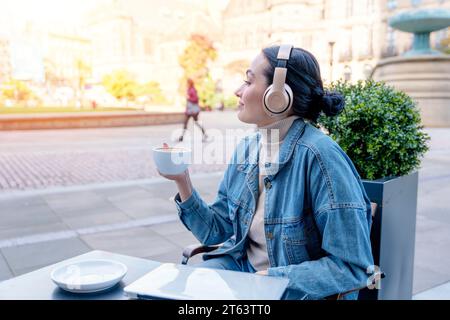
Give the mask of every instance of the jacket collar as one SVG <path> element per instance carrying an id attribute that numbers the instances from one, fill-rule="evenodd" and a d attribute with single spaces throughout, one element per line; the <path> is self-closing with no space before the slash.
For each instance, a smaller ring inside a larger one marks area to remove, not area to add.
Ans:
<path id="1" fill-rule="evenodd" d="M 258 133 L 248 138 L 246 149 L 248 152 L 248 156 L 244 164 L 238 165 L 237 169 L 245 173 L 245 181 L 252 195 L 252 199 L 250 205 L 253 209 L 253 211 L 256 210 L 256 204 L 259 192 L 259 168 L 258 164 L 259 156 L 259 142 L 261 138 L 260 133 Z M 281 146 L 279 154 L 279 164 L 276 165 L 272 164 L 265 164 L 266 169 L 268 165 L 275 167 L 271 168 L 268 168 L 270 173 L 267 177 L 268 179 L 272 180 L 276 175 L 292 157 L 296 143 L 303 133 L 306 125 L 303 119 L 300 118 L 295 120 L 295 121 L 290 128 Z"/>
<path id="2" fill-rule="evenodd" d="M 288 162 L 292 156 L 296 144 L 298 140 L 302 135 L 305 128 L 306 124 L 303 119 L 299 118 L 294 121 L 287 134 L 281 146 L 279 156 L 279 160 L 280 168 Z"/>

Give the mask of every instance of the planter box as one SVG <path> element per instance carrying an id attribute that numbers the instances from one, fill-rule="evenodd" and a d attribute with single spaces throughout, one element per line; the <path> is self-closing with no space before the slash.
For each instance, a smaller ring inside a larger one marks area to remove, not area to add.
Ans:
<path id="1" fill-rule="evenodd" d="M 418 180 L 418 171 L 405 176 L 375 180 L 363 180 L 363 184 L 370 200 L 377 203 L 378 207 L 372 226 L 371 233 L 372 250 L 375 264 L 386 274 L 386 278 L 382 279 L 379 291 L 365 289 L 360 292 L 359 299 L 382 300 L 398 299 L 407 300 L 412 299 L 414 258 L 416 223 Z"/>

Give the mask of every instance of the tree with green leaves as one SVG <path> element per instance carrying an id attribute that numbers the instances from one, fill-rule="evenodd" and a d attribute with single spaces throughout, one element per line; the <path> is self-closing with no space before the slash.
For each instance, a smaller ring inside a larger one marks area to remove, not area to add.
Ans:
<path id="1" fill-rule="evenodd" d="M 128 72 L 123 70 L 119 70 L 105 76 L 102 81 L 103 85 L 108 92 L 118 100 L 125 100 L 127 105 L 129 101 L 135 100 L 138 95 L 139 91 L 139 85 Z"/>
<path id="2" fill-rule="evenodd" d="M 219 97 L 216 91 L 216 87 L 215 83 L 210 75 L 208 74 L 200 85 L 198 86 L 197 87 L 199 99 L 199 103 L 200 105 L 206 107 L 204 108 L 215 106 L 218 102 Z"/>
<path id="3" fill-rule="evenodd" d="M 144 96 L 148 98 L 148 103 L 154 105 L 161 105 L 168 104 L 168 102 L 166 98 L 163 94 L 159 83 L 155 81 L 151 81 L 149 82 L 138 86 L 137 96 L 142 97 L 140 96 Z"/>
<path id="4" fill-rule="evenodd" d="M 2 96 L 6 99 L 14 100 L 17 103 L 25 103 L 31 99 L 35 98 L 36 96 L 26 83 L 22 81 L 14 79 L 3 83 L 1 90 Z"/>
<path id="5" fill-rule="evenodd" d="M 191 36 L 191 37 L 187 45 L 179 59 L 179 63 L 184 71 L 183 78 L 181 79 L 180 90 L 184 96 L 186 89 L 186 83 L 189 78 L 193 80 L 198 92 L 200 105 L 204 107 L 210 107 L 214 104 L 215 98 L 215 84 L 211 77 L 209 70 L 209 64 L 217 59 L 217 52 L 212 43 L 206 36 L 195 34 Z"/>
<path id="6" fill-rule="evenodd" d="M 108 75 L 103 78 L 103 85 L 109 93 L 117 99 L 126 101 L 127 105 L 129 101 L 134 101 L 139 97 L 146 97 L 149 104 L 158 105 L 163 105 L 169 102 L 163 94 L 159 83 L 155 81 L 150 81 L 144 84 L 141 84 L 134 80 L 131 74 L 123 70 L 119 70 Z"/>

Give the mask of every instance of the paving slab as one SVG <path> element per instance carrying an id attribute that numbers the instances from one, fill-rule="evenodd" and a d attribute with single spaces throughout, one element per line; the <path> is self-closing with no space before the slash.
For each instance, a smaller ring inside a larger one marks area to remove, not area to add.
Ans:
<path id="1" fill-rule="evenodd" d="M 175 234 L 183 233 L 188 232 L 190 233 L 182 223 L 181 221 L 177 221 L 173 222 L 160 224 L 153 226 L 149 226 L 148 228 L 157 233 L 163 236 L 169 237 Z"/>
<path id="2" fill-rule="evenodd" d="M 184 231 L 186 232 L 172 234 L 169 236 L 164 237 L 181 248 L 184 248 L 190 245 L 196 244 L 200 244 L 200 243 L 194 236 L 191 232 L 187 231 Z"/>
<path id="3" fill-rule="evenodd" d="M 81 211 L 98 207 L 103 207 L 108 205 L 108 202 L 102 197 L 91 191 L 81 191 L 83 192 L 62 193 L 58 193 L 51 195 L 44 195 L 43 197 L 55 213 L 62 214 L 68 212 Z"/>
<path id="4" fill-rule="evenodd" d="M 154 192 L 145 189 L 140 187 L 126 187 L 120 188 L 103 189 L 95 190 L 95 194 L 102 196 L 108 200 L 112 203 L 116 203 L 129 202 L 136 200 L 144 200 L 152 197 Z"/>
<path id="5" fill-rule="evenodd" d="M 77 238 L 73 238 L 69 239 L 63 239 L 59 240 L 20 246 L 1 249 L 1 252 L 7 261 L 14 274 L 17 275 L 21 270 L 35 268 L 39 268 L 40 266 L 49 265 L 66 259 L 92 250 L 93 249 Z"/>
<path id="6" fill-rule="evenodd" d="M 448 274 L 442 273 L 437 272 L 431 268 L 427 266 L 421 266 L 415 263 L 414 270 L 413 290 L 414 294 L 416 294 L 430 289 L 436 286 L 438 286 L 447 281 L 448 277 Z"/>
<path id="7" fill-rule="evenodd" d="M 33 206 L 13 207 L 3 206 L 2 204 L 1 213 L 1 219 L 0 230 L 4 230 L 6 228 L 12 228 L 29 227 L 42 225 L 46 225 L 54 223 L 61 222 L 61 220 L 53 211 L 47 204 L 44 203 Z"/>
<path id="8" fill-rule="evenodd" d="M 46 203 L 44 199 L 43 200 L 41 196 L 29 196 L 25 197 L 21 197 L 17 198 L 13 197 L 8 198 L 0 199 L 2 205 L 1 210 L 2 213 L 5 208 L 13 209 L 30 207 L 32 208 L 37 205 L 41 205 Z"/>
<path id="9" fill-rule="evenodd" d="M 136 199 L 128 201 L 122 201 L 112 202 L 115 206 L 128 216 L 134 219 L 139 219 L 162 214 L 173 215 L 177 213 L 177 211 L 174 203 L 168 199 L 155 198 L 153 197 L 149 197 L 145 199 Z"/>
<path id="10" fill-rule="evenodd" d="M 13 274 L 6 261 L 6 260 L 0 252 L 0 281 L 2 281 L 10 278 L 14 275 Z"/>
<path id="11" fill-rule="evenodd" d="M 442 224 L 441 226 L 417 233 L 416 235 L 415 252 L 415 266 L 418 267 L 425 268 L 434 272 L 434 273 L 443 275 L 442 279 L 427 283 L 430 288 L 440 284 L 450 278 L 450 252 L 449 248 L 450 238 L 450 226 Z M 421 275 L 416 273 L 415 278 L 418 279 Z"/>
<path id="12" fill-rule="evenodd" d="M 51 223 L 39 225 L 22 227 L 11 227 L 5 228 L 0 230 L 0 242 L 7 242 L 12 239 L 19 238 L 27 237 L 37 235 L 44 234 L 69 230 L 68 225 L 61 221 L 62 222 Z"/>
<path id="13" fill-rule="evenodd" d="M 419 293 L 414 296 L 413 295 L 413 300 L 450 300 L 450 282 L 447 282 L 443 284 L 435 287 L 431 289 Z"/>
<path id="14" fill-rule="evenodd" d="M 139 186 L 150 193 L 152 197 L 160 198 L 162 199 L 166 199 L 171 197 L 175 195 L 177 191 L 175 183 L 172 181 L 166 180 L 160 176 L 156 179 L 153 182 L 141 184 Z"/>
<path id="15" fill-rule="evenodd" d="M 443 224 L 442 222 L 431 219 L 428 217 L 421 214 L 417 214 L 416 221 L 416 234 L 428 231 L 433 230 L 442 226 Z"/>
<path id="16" fill-rule="evenodd" d="M 177 249 L 176 245 L 149 229 L 142 227 L 130 229 L 113 231 L 81 236 L 81 237 L 88 245 L 94 249 L 108 251 L 138 257 L 145 257 L 162 254 L 168 251 Z"/>
<path id="17" fill-rule="evenodd" d="M 79 229 L 100 226 L 107 224 L 124 223 L 131 220 L 131 218 L 121 211 L 115 208 L 112 210 L 94 210 L 89 214 L 84 213 L 84 214 L 75 215 L 61 218 L 67 227 L 71 229 Z"/>

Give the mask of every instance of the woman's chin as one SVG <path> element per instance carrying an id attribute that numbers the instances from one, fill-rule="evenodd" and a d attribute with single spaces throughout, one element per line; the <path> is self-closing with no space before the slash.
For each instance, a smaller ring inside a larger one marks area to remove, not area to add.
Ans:
<path id="1" fill-rule="evenodd" d="M 239 110 L 237 115 L 239 120 L 242 122 L 247 123 L 251 123 L 251 122 L 247 113 L 245 109 L 246 108 L 243 108 Z"/>
<path id="2" fill-rule="evenodd" d="M 237 116 L 240 121 L 247 124 L 253 124 L 257 125 L 258 123 L 258 121 L 253 114 L 250 113 L 250 114 L 244 109 L 243 109 L 239 111 Z"/>

